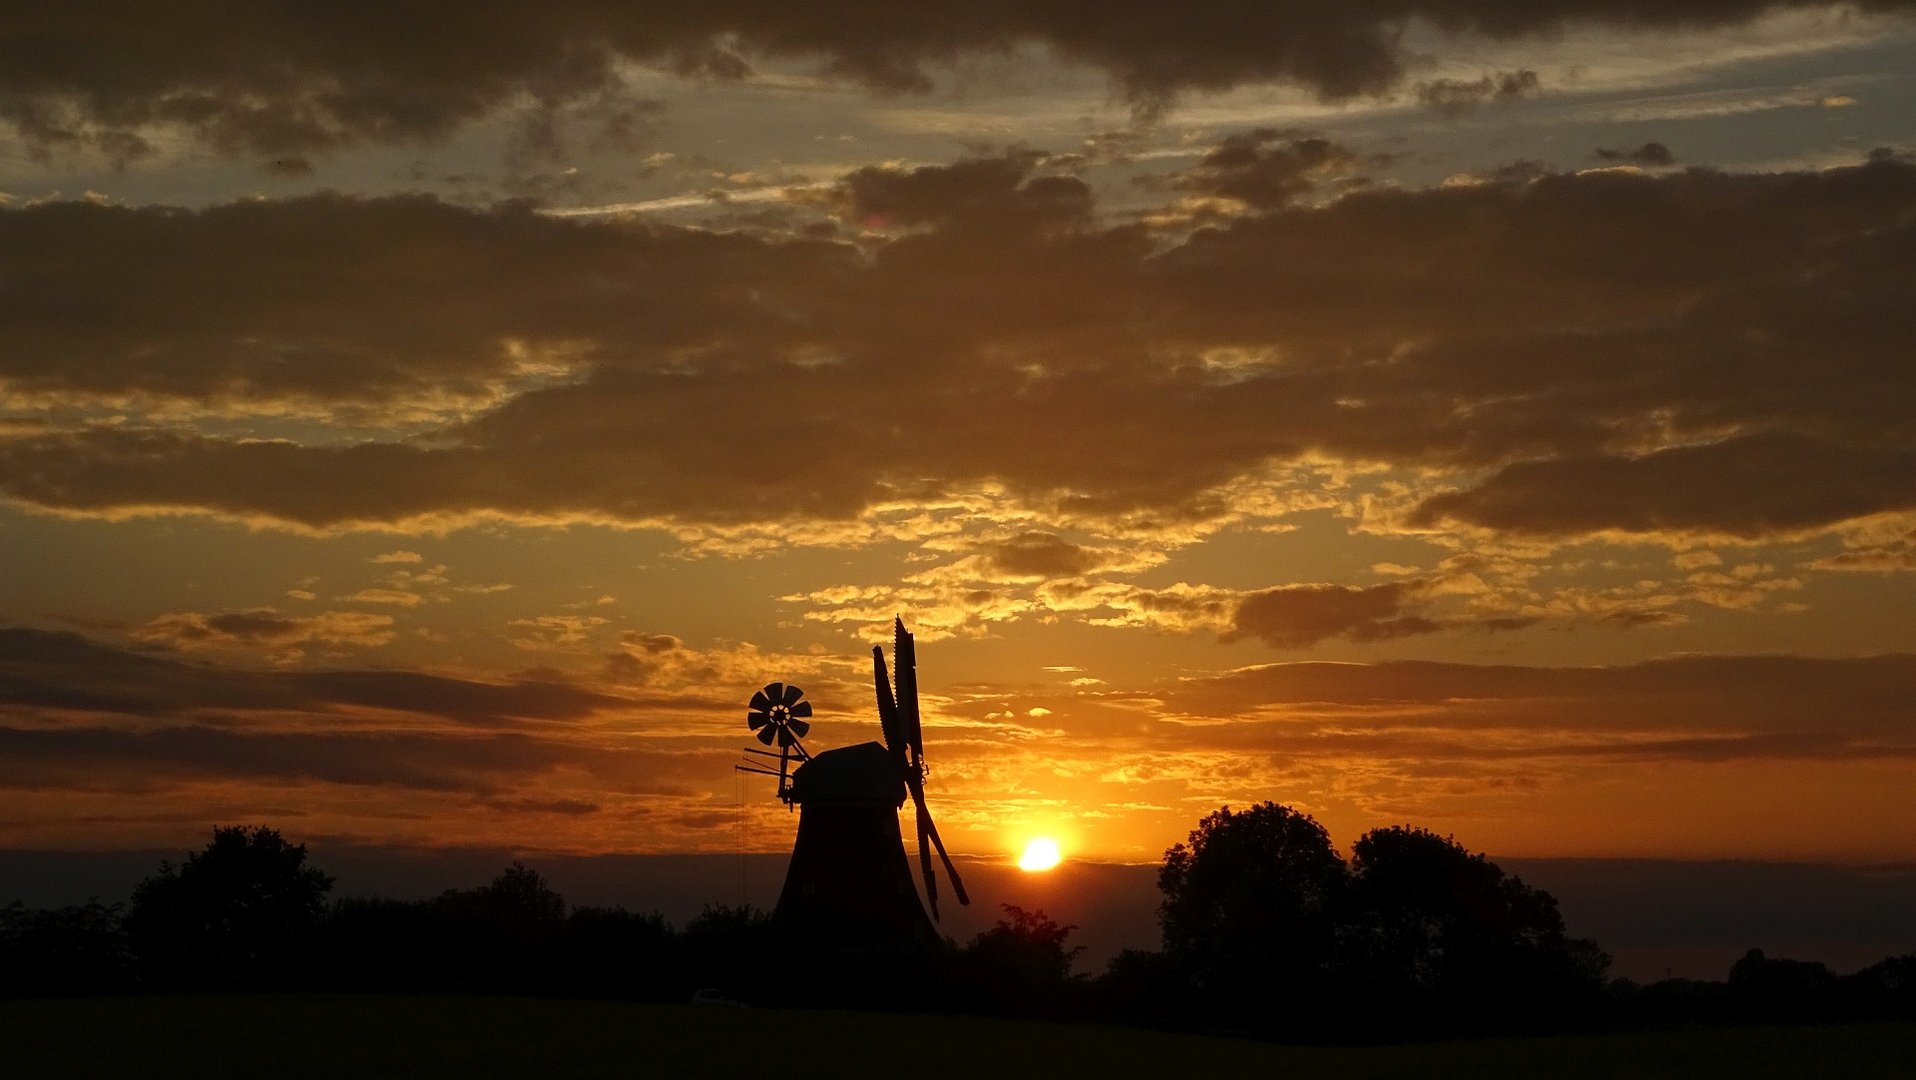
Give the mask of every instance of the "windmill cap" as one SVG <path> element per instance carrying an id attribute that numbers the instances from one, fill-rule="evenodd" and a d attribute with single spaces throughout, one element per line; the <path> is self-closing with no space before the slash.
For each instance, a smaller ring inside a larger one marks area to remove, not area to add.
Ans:
<path id="1" fill-rule="evenodd" d="M 880 743 L 867 742 L 818 753 L 800 766 L 792 776 L 791 797 L 797 803 L 843 802 L 901 806 L 906 796 L 906 788 L 897 758 Z"/>

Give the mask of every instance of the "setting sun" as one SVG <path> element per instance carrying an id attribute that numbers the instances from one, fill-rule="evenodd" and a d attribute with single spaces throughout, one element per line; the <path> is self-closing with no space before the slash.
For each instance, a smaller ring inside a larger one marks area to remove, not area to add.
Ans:
<path id="1" fill-rule="evenodd" d="M 1031 840 L 1026 846 L 1018 862 L 1020 869 L 1031 872 L 1046 871 L 1055 867 L 1061 862 L 1061 853 L 1057 841 L 1048 837 L 1039 837 Z"/>

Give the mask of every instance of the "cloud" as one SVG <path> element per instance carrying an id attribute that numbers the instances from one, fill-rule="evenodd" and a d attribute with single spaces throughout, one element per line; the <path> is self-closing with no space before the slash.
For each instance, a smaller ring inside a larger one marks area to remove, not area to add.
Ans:
<path id="1" fill-rule="evenodd" d="M 1353 173 L 1362 160 L 1350 150 L 1330 140 L 1301 133 L 1262 128 L 1228 137 L 1188 171 L 1168 177 L 1141 177 L 1139 181 L 1148 187 L 1231 199 L 1261 211 L 1285 207 L 1315 190 L 1320 182 Z"/>
<path id="2" fill-rule="evenodd" d="M 1810 563 L 1810 569 L 1829 571 L 1858 572 L 1890 572 L 1916 569 L 1916 526 L 1906 517 L 1892 515 L 1878 520 L 1861 523 L 1860 527 L 1847 530 L 1841 538 L 1845 550 Z"/>
<path id="3" fill-rule="evenodd" d="M 326 713 L 350 707 L 412 713 L 455 722 L 488 725 L 518 720 L 573 721 L 634 704 L 628 699 L 549 679 L 490 682 L 416 672 L 349 670 L 262 671 L 187 662 L 168 656 L 128 651 L 70 633 L 16 627 L 0 629 L 0 703 L 11 709 L 37 709 L 153 718 L 207 716 L 221 713 L 295 711 Z M 178 643 L 211 633 L 276 643 L 309 631 L 254 611 L 237 617 L 166 616 L 135 632 L 136 637 Z M 364 621 L 391 624 L 384 616 L 363 616 Z"/>
<path id="4" fill-rule="evenodd" d="M 1754 656 L 1686 656 L 1597 668 L 1415 662 L 1277 664 L 1113 685 L 947 686 L 925 697 L 949 828 L 973 827 L 985 844 L 1008 807 L 1073 805 L 1089 815 L 1150 804 L 1152 828 L 1187 828 L 1194 807 L 1288 791 L 1357 820 L 1452 820 L 1456 798 L 1501 815 L 1595 797 L 1631 800 L 1595 828 L 1668 826 L 1667 767 L 1688 768 L 1686 791 L 1722 791 L 1736 815 L 1807 812 L 1747 795 L 1749 777 L 1787 775 L 1789 797 L 1807 795 L 1818 826 L 1876 830 L 1884 784 L 1904 784 L 1916 747 L 1908 703 L 1916 694 L 1916 656 L 1833 658 Z M 649 658 L 651 684 L 736 687 L 705 698 L 612 693 L 555 676 L 491 682 L 408 670 L 263 671 L 128 650 L 68 633 L 0 628 L 0 780 L 35 829 L 80 812 L 121 815 L 129 824 L 203 820 L 207 806 L 296 808 L 307 825 L 361 836 L 448 841 L 477 804 L 510 816 L 554 847 L 603 848 L 605 830 L 661 818 L 635 836 L 679 849 L 728 844 L 743 815 L 783 813 L 775 804 L 739 810 L 727 782 L 743 731 L 738 706 L 772 669 L 803 683 L 826 724 L 856 723 L 820 738 L 869 737 L 869 658 L 766 655 L 746 646 L 699 652 L 669 634 L 628 633 L 622 654 Z M 1365 599 L 1370 615 L 1339 615 L 1342 623 L 1394 618 L 1387 606 Z M 1119 813 L 1125 831 L 1135 832 L 1140 815 Z"/>
<path id="5" fill-rule="evenodd" d="M 1503 103 L 1536 96 L 1540 88 L 1537 73 L 1527 69 L 1493 75 L 1487 74 L 1476 80 L 1441 79 L 1418 84 L 1417 99 L 1424 106 L 1448 114 L 1466 113 L 1485 103 Z"/>
<path id="6" fill-rule="evenodd" d="M 535 651 L 570 648 L 583 645 L 594 632 L 610 621 L 602 617 L 571 615 L 542 615 L 534 617 L 511 620 L 507 625 L 518 634 L 510 639 L 519 648 Z"/>
<path id="7" fill-rule="evenodd" d="M 1632 533 L 1705 533 L 1747 538 L 1800 533 L 1878 512 L 1916 509 L 1916 447 L 1855 448 L 1777 432 L 1633 456 L 1587 456 L 1508 465 L 1476 487 L 1428 498 L 1411 514 L 1411 524 L 1426 527 L 1448 519 L 1517 534 L 1570 535 L 1613 530 Z"/>
<path id="8" fill-rule="evenodd" d="M 1373 727 L 1461 731 L 1501 728 L 1559 742 L 1572 733 L 1574 746 L 1600 736 L 1649 735 L 1683 740 L 1746 737 L 1745 751 L 1820 752 L 1820 746 L 1848 746 L 1866 756 L 1871 746 L 1895 746 L 1899 755 L 1916 748 L 1916 729 L 1905 705 L 1916 686 L 1916 655 L 1822 658 L 1775 655 L 1712 656 L 1699 654 L 1611 666 L 1565 667 L 1460 664 L 1418 661 L 1359 664 L 1308 662 L 1273 664 L 1187 679 L 1165 697 L 1166 711 L 1194 718 L 1239 718 L 1259 713 L 1320 716 L 1346 728 L 1367 714 Z M 1660 748 L 1679 757 L 1703 750 L 1672 744 Z"/>
<path id="9" fill-rule="evenodd" d="M 966 226 L 1023 231 L 1043 227 L 1067 227 L 1087 223 L 1092 205 L 1090 188 L 1081 180 L 1067 176 L 1032 176 L 1033 171 L 1043 160 L 1043 154 L 1013 152 L 1001 156 L 973 158 L 948 165 L 921 166 L 910 170 L 884 166 L 863 167 L 847 175 L 829 196 L 850 224 L 875 229 L 927 226 Z"/>
<path id="10" fill-rule="evenodd" d="M 1342 635 L 1356 641 L 1370 641 L 1433 632 L 1441 627 L 1429 618 L 1401 613 L 1408 596 L 1414 595 L 1421 582 L 1393 582 L 1369 587 L 1325 585 L 1284 586 L 1251 593 L 1238 602 L 1229 627 L 1221 637 L 1227 642 L 1254 636 L 1277 648 L 1298 648 Z"/>
<path id="11" fill-rule="evenodd" d="M 1321 206 L 1281 205 L 1180 237 L 1031 208 L 1032 158 L 1012 155 L 863 176 L 911 229 L 857 244 L 455 207 L 424 198 L 271 200 L 191 211 L 60 203 L 0 209 L 0 309 L 13 329 L 0 351 L 0 394 L 125 418 L 24 427 L 0 434 L 0 495 L 26 508 L 91 517 L 193 512 L 320 532 L 365 528 L 426 532 L 483 520 L 636 524 L 729 544 L 849 543 L 973 529 L 1088 532 L 1142 543 L 1327 505 L 1353 508 L 1384 470 L 1417 489 L 1398 515 L 1365 512 L 1367 529 L 1494 529 L 1521 536 L 1799 535 L 1909 506 L 1911 267 L 1916 265 L 1916 167 L 1888 156 L 1824 172 L 1545 175 L 1526 183 L 1355 192 Z M 303 410 L 336 427 L 302 439 L 240 437 L 205 420 L 238 409 L 268 416 Z M 980 566 L 1076 555 L 979 550 Z M 1249 150 L 1253 173 L 1296 145 L 1263 140 Z"/>
<path id="12" fill-rule="evenodd" d="M 340 599 L 360 603 L 383 604 L 410 607 L 416 606 L 423 602 L 423 598 L 420 594 L 404 590 L 384 588 L 367 588 Z"/>
<path id="13" fill-rule="evenodd" d="M 962 560 L 936 577 L 975 575 L 985 581 L 1026 581 L 1084 577 L 1095 573 L 1130 572 L 1153 564 L 1162 558 L 1154 552 L 1139 552 L 1074 543 L 1056 534 L 1039 531 L 1025 531 L 1001 539 L 981 541 L 974 546 L 976 557 Z"/>
<path id="14" fill-rule="evenodd" d="M 310 643 L 362 647 L 384 645 L 394 638 L 393 618 L 357 612 L 328 611 L 309 616 L 284 615 L 269 607 L 256 609 L 208 614 L 188 612 L 160 615 L 132 632 L 134 637 L 147 642 L 162 642 L 186 648 L 214 645 L 260 645 L 280 647 Z"/>
<path id="15" fill-rule="evenodd" d="M 1655 167 L 1674 165 L 1675 157 L 1664 143 L 1651 141 L 1642 144 L 1633 149 L 1621 149 L 1597 148 L 1594 152 L 1596 157 L 1604 160 L 1624 162 Z"/>
<path id="16" fill-rule="evenodd" d="M 1091 19 L 1077 2 L 977 0 L 872 14 L 862 2 L 775 6 L 720 0 L 682 8 L 608 6 L 588 0 L 558 0 L 532 8 L 495 0 L 427 14 L 402 7 L 314 12 L 288 0 L 232 6 L 196 0 L 171 6 L 165 25 L 133 24 L 107 3 L 63 4 L 0 36 L 0 114 L 37 153 L 85 145 L 122 162 L 155 152 L 149 135 L 177 131 L 214 150 L 254 155 L 287 172 L 320 152 L 365 143 L 411 144 L 444 138 L 466 124 L 529 101 L 534 110 L 525 144 L 536 151 L 562 114 L 584 114 L 596 139 L 630 139 L 654 106 L 628 90 L 620 68 L 636 63 L 718 81 L 748 78 L 755 62 L 794 60 L 821 65 L 825 73 L 884 92 L 926 90 L 931 70 L 970 54 L 999 54 L 1028 42 L 1108 72 L 1122 94 L 1143 110 L 1161 107 L 1178 94 L 1266 82 L 1297 85 L 1328 101 L 1386 92 L 1404 79 L 1406 23 L 1416 21 L 1453 37 L 1534 38 L 1590 26 L 1676 31 L 1738 26 L 1781 7 L 1822 8 L 1824 0 L 1723 0 L 1705 5 L 1647 5 L 1629 0 L 1576 0 L 1516 5 L 1487 0 L 1420 0 L 1371 6 L 1226 0 L 1175 10 L 1148 4 L 1106 5 Z M 1865 0 L 1868 11 L 1906 12 L 1905 0 Z"/>
<path id="17" fill-rule="evenodd" d="M 135 773 L 147 783 L 178 783 L 217 778 L 275 781 L 301 780 L 350 785 L 390 785 L 430 791 L 493 792 L 514 779 L 541 774 L 579 755 L 560 744 L 521 735 L 462 736 L 415 733 L 297 732 L 247 733 L 193 725 L 146 731 L 71 726 L 53 729 L 0 728 L 0 785 L 16 789 L 85 787 L 114 783 L 117 777 Z"/>

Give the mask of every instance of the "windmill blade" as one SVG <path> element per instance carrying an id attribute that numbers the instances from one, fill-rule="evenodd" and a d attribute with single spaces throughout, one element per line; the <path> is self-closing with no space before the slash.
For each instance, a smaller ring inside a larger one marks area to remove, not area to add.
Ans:
<path id="1" fill-rule="evenodd" d="M 756 738 L 764 745 L 771 746 L 779 729 L 777 725 L 767 723 L 756 731 Z"/>
<path id="2" fill-rule="evenodd" d="M 766 685 L 761 692 L 767 699 L 766 709 L 769 710 L 784 703 L 782 699 L 785 693 L 785 685 L 781 682 L 773 682 Z"/>
<path id="3" fill-rule="evenodd" d="M 767 694 L 768 687 L 755 692 L 750 701 L 748 707 L 756 713 L 767 713 L 775 702 Z"/>
<path id="4" fill-rule="evenodd" d="M 966 890 L 952 860 L 948 854 L 934 824 L 927 813 L 925 820 L 926 829 L 950 879 L 955 896 L 961 905 L 969 906 L 969 899 Z"/>
<path id="5" fill-rule="evenodd" d="M 921 862 L 930 862 L 922 843 L 927 835 L 940 858 L 951 882 L 954 894 L 961 905 L 969 906 L 969 898 L 954 863 L 946 851 L 926 804 L 922 780 L 914 778 L 908 773 L 907 784 L 916 805 L 920 837 L 920 848 Z M 935 894 L 935 890 L 930 884 L 932 876 L 928 865 L 925 872 L 929 893 Z"/>
<path id="6" fill-rule="evenodd" d="M 787 723 L 795 738 L 801 738 L 808 734 L 811 726 L 807 721 L 800 719 L 794 719 Z"/>
<path id="7" fill-rule="evenodd" d="M 748 727 L 752 730 L 756 730 L 770 722 L 770 718 L 768 714 L 764 712 L 755 711 L 748 713 L 747 719 Z"/>
<path id="8" fill-rule="evenodd" d="M 873 646 L 873 658 L 877 705 L 886 747 L 894 756 L 902 760 L 904 752 L 897 706 L 886 667 L 882 648 Z"/>
<path id="9" fill-rule="evenodd" d="M 917 846 L 930 914 L 936 922 L 939 918 L 938 901 L 936 879 L 931 860 L 931 851 L 927 841 L 929 816 L 922 801 L 917 806 L 916 820 L 917 834 Z"/>
<path id="10" fill-rule="evenodd" d="M 795 718 L 809 717 L 813 715 L 812 707 L 810 701 L 802 701 L 789 709 L 789 715 Z"/>
<path id="11" fill-rule="evenodd" d="M 781 747 L 789 749 L 793 744 L 796 736 L 788 725 L 781 724 L 775 726 L 778 742 Z"/>
<path id="12" fill-rule="evenodd" d="M 795 685 L 786 685 L 779 703 L 789 708 L 796 705 L 803 695 L 803 691 Z"/>
<path id="13" fill-rule="evenodd" d="M 913 637 L 903 626 L 901 617 L 895 620 L 894 648 L 895 678 L 897 686 L 897 702 L 902 740 L 910 750 L 915 760 L 922 757 L 922 738 L 915 667 L 915 647 Z"/>

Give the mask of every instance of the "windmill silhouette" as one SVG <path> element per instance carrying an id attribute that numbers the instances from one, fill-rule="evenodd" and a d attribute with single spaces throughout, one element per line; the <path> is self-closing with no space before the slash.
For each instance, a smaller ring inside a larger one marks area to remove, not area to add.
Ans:
<path id="1" fill-rule="evenodd" d="M 918 700 L 913 639 L 900 620 L 894 621 L 894 675 L 888 676 L 882 647 L 873 647 L 877 706 L 884 742 L 866 742 L 810 755 L 799 741 L 809 730 L 810 707 L 797 687 L 773 682 L 753 697 L 747 722 L 761 743 L 779 750 L 748 748 L 746 752 L 764 760 L 737 768 L 778 778 L 779 799 L 800 809 L 799 826 L 787 875 L 773 917 L 792 932 L 816 942 L 908 944 L 937 942 L 938 883 L 931 855 L 935 848 L 959 904 L 970 903 L 963 883 L 938 834 L 925 798 L 926 765 Z M 913 801 L 928 918 L 912 882 L 896 814 L 908 795 Z"/>

